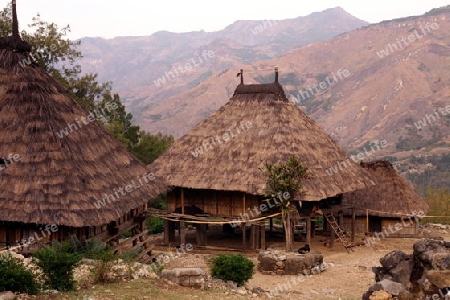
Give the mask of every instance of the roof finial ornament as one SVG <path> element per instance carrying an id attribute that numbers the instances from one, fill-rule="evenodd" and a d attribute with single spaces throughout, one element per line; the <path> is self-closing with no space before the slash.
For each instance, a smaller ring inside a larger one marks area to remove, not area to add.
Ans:
<path id="1" fill-rule="evenodd" d="M 275 67 L 275 83 L 278 83 L 278 67 Z"/>
<path id="2" fill-rule="evenodd" d="M 240 75 L 241 79 L 241 84 L 245 84 L 243 82 L 243 69 L 240 69 L 240 73 L 237 74 L 237 77 L 239 77 Z"/>
<path id="3" fill-rule="evenodd" d="M 19 31 L 17 15 L 16 6 L 16 0 L 12 0 L 12 35 L 15 36 L 19 37 Z"/>

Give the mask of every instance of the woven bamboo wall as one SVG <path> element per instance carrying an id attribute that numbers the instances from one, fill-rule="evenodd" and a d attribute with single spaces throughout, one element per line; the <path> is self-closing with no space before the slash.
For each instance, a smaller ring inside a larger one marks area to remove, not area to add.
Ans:
<path id="1" fill-rule="evenodd" d="M 242 192 L 224 191 L 193 189 L 184 189 L 184 202 L 185 206 L 189 206 L 194 205 L 207 213 L 224 216 L 232 216 L 236 217 L 243 213 L 248 213 L 249 208 L 253 210 L 254 206 L 260 206 L 264 199 L 258 196 L 246 194 Z M 173 211 L 177 208 L 181 207 L 181 192 L 180 188 L 176 188 L 167 194 L 168 210 Z"/>

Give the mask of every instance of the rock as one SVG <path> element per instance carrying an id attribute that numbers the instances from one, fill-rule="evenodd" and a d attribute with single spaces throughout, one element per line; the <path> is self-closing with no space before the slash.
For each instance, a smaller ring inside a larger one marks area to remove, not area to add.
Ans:
<path id="1" fill-rule="evenodd" d="M 170 270 L 163 270 L 161 273 L 161 278 L 180 285 L 183 286 L 204 289 L 206 280 L 206 275 L 205 271 L 199 268 L 175 268 Z"/>
<path id="2" fill-rule="evenodd" d="M 383 267 L 384 268 L 389 270 L 393 268 L 399 263 L 405 259 L 408 255 L 402 251 L 398 250 L 395 250 L 387 254 L 382 258 L 381 257 L 380 262 Z"/>
<path id="3" fill-rule="evenodd" d="M 16 299 L 16 295 L 10 291 L 6 291 L 4 292 L 0 292 L 0 300 L 12 300 Z"/>
<path id="4" fill-rule="evenodd" d="M 414 264 L 414 262 L 411 256 L 406 256 L 403 260 L 398 263 L 395 267 L 390 270 L 390 273 L 392 277 L 392 281 L 400 283 L 406 287 L 410 285 L 410 277 L 413 270 Z"/>
<path id="5" fill-rule="evenodd" d="M 413 294 L 412 294 L 408 291 L 403 291 L 401 292 L 400 292 L 398 296 L 398 300 L 414 300 L 416 299 Z"/>
<path id="6" fill-rule="evenodd" d="M 381 281 L 376 283 L 369 288 L 369 291 L 378 291 L 383 290 L 394 296 L 398 296 L 399 293 L 406 290 L 404 286 L 400 283 L 395 282 L 391 280 L 385 279 L 381 280 Z"/>
<path id="7" fill-rule="evenodd" d="M 427 279 L 434 285 L 441 289 L 448 287 L 450 287 L 450 270 L 429 270 L 426 275 Z"/>
<path id="8" fill-rule="evenodd" d="M 240 287 L 235 290 L 238 294 L 243 295 L 247 295 L 247 291 L 244 287 Z"/>
<path id="9" fill-rule="evenodd" d="M 277 262 L 273 257 L 260 255 L 260 258 L 258 258 L 260 263 L 259 265 L 260 269 L 260 270 L 269 271 L 274 271 L 277 269 L 276 264 Z"/>
<path id="10" fill-rule="evenodd" d="M 450 269 L 450 254 L 448 253 L 435 253 L 432 258 L 432 262 L 431 264 L 433 269 L 445 270 Z"/>
<path id="11" fill-rule="evenodd" d="M 370 295 L 369 300 L 390 300 L 392 299 L 392 295 L 391 295 L 387 292 L 383 290 L 379 290 L 381 291 L 375 291 Z"/>
<path id="12" fill-rule="evenodd" d="M 286 259 L 285 268 L 285 275 L 297 275 L 303 273 L 309 274 L 309 271 L 317 266 L 321 265 L 323 262 L 323 254 L 309 253 L 302 255 L 288 255 Z"/>

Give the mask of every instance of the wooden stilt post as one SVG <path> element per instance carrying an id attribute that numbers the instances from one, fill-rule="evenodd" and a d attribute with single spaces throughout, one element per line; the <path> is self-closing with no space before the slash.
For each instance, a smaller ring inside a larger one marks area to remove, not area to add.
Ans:
<path id="1" fill-rule="evenodd" d="M 330 248 L 333 249 L 335 238 L 335 232 L 331 226 L 330 227 Z"/>
<path id="2" fill-rule="evenodd" d="M 270 220 L 269 218 L 270 222 L 269 230 L 272 234 L 273 228 L 273 218 L 271 216 Z"/>
<path id="3" fill-rule="evenodd" d="M 206 245 L 207 241 L 206 228 L 206 224 L 196 224 L 196 239 L 197 245 Z"/>
<path id="4" fill-rule="evenodd" d="M 174 231 L 174 227 L 172 222 L 168 220 L 164 220 L 164 244 L 168 244 L 173 241 L 174 236 L 175 232 Z"/>
<path id="5" fill-rule="evenodd" d="M 369 233 L 369 218 L 368 209 L 366 209 L 366 233 Z"/>
<path id="6" fill-rule="evenodd" d="M 316 221 L 315 221 L 316 219 L 314 218 L 312 219 L 311 220 L 311 238 L 315 238 L 315 227 Z"/>
<path id="7" fill-rule="evenodd" d="M 351 225 L 351 242 L 354 242 L 355 240 L 356 221 L 356 219 L 355 210 L 353 206 L 351 209 L 352 216 Z"/>
<path id="8" fill-rule="evenodd" d="M 244 221 L 242 224 L 241 222 L 242 230 L 242 237 L 243 247 L 243 251 L 245 252 L 247 248 L 246 241 L 246 224 Z"/>
<path id="9" fill-rule="evenodd" d="M 256 226 L 255 224 L 251 224 L 251 249 L 256 249 L 257 247 L 257 233 Z"/>
<path id="10" fill-rule="evenodd" d="M 262 226 L 260 228 L 260 237 L 261 243 L 260 248 L 263 250 L 265 250 L 265 221 Z"/>
<path id="11" fill-rule="evenodd" d="M 180 223 L 180 243 L 185 245 L 186 243 L 186 235 L 185 224 L 184 220 L 181 220 Z M 185 207 L 184 198 L 184 190 L 185 189 L 181 188 L 181 196 L 180 194 L 181 202 L 181 214 L 184 215 L 184 205 Z"/>
<path id="12" fill-rule="evenodd" d="M 308 217 L 306 217 L 306 243 L 309 244 L 311 243 L 311 219 L 308 215 Z"/>

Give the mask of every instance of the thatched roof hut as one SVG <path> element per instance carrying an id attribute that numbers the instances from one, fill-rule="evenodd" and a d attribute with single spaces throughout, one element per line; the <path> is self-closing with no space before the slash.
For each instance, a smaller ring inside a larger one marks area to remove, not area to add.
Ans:
<path id="1" fill-rule="evenodd" d="M 364 162 L 360 164 L 362 168 L 368 171 L 376 181 L 376 185 L 369 187 L 365 189 L 343 194 L 343 202 L 354 207 L 356 216 L 365 216 L 368 208 L 370 216 L 391 217 L 411 216 L 420 212 L 427 213 L 429 209 L 423 198 L 419 197 L 415 192 L 411 184 L 405 179 L 399 175 L 389 161 L 381 160 L 382 161 Z"/>
<path id="2" fill-rule="evenodd" d="M 291 156 L 298 156 L 307 167 L 312 177 L 304 181 L 306 191 L 301 200 L 316 201 L 348 192 L 368 187 L 372 182 L 370 176 L 355 163 L 351 162 L 346 154 L 326 132 L 297 106 L 289 102 L 278 80 L 277 71 L 275 82 L 267 84 L 256 84 L 246 85 L 241 81 L 229 102 L 203 121 L 174 143 L 168 151 L 156 160 L 155 165 L 159 169 L 157 173 L 165 178 L 169 185 L 193 189 L 205 189 L 227 191 L 239 191 L 254 195 L 264 195 L 266 184 L 266 178 L 261 170 L 266 163 L 278 163 L 287 161 Z M 340 163 L 346 166 L 330 176 L 326 171 Z"/>
<path id="3" fill-rule="evenodd" d="M 0 162 L 0 225 L 9 222 L 16 224 L 52 224 L 75 228 L 103 225 L 118 220 L 131 211 L 146 205 L 147 201 L 166 191 L 166 186 L 159 177 L 143 180 L 143 176 L 150 173 L 145 165 L 127 151 L 125 147 L 117 141 L 95 120 L 69 96 L 68 92 L 55 80 L 36 64 L 19 63 L 27 61 L 31 47 L 19 37 L 14 2 L 13 6 L 14 32 L 13 37 L 0 37 L 0 157 L 3 158 Z M 94 205 L 106 195 L 118 195 L 119 197 L 99 209 Z M 135 185 L 125 193 L 116 194 L 120 189 L 130 185 L 135 181 Z M 63 128 L 69 131 L 67 135 L 62 133 Z"/>

